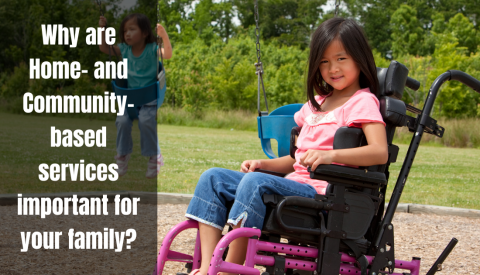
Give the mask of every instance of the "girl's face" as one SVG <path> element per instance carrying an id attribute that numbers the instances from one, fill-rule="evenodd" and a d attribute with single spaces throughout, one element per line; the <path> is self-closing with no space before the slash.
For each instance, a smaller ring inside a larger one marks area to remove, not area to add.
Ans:
<path id="1" fill-rule="evenodd" d="M 124 30 L 124 41 L 130 46 L 134 46 L 140 44 L 144 42 L 147 35 L 148 34 L 143 34 L 136 21 L 136 18 L 132 18 L 125 23 Z"/>
<path id="2" fill-rule="evenodd" d="M 320 64 L 320 72 L 324 81 L 333 87 L 334 91 L 351 92 L 355 92 L 360 89 L 359 80 L 360 70 L 352 57 L 348 55 L 341 42 L 337 39 L 334 39 L 324 52 Z"/>

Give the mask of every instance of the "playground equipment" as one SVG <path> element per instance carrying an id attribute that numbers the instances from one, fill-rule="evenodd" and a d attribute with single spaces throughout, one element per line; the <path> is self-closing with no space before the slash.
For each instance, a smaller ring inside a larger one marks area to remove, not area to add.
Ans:
<path id="1" fill-rule="evenodd" d="M 111 82 L 112 86 L 112 90 L 116 95 L 127 96 L 126 110 L 130 118 L 133 120 L 138 118 L 139 107 L 155 100 L 157 101 L 157 109 L 162 105 L 164 100 L 166 89 L 166 79 L 163 67 L 161 62 L 159 62 L 160 73 L 158 73 L 158 78 L 156 82 L 150 85 L 144 87 L 138 88 L 128 88 L 128 81 L 121 79 L 116 79 Z"/>
<path id="2" fill-rule="evenodd" d="M 138 88 L 128 88 L 128 79 L 115 79 L 111 82 L 112 88 L 112 92 L 121 96 L 127 96 L 126 109 L 129 116 L 132 120 L 138 119 L 139 108 L 143 105 L 147 104 L 155 100 L 157 101 L 157 110 L 163 103 L 167 86 L 166 85 L 166 76 L 163 64 L 163 55 L 161 50 L 162 40 L 157 34 L 157 43 L 158 47 L 157 56 L 157 60 L 161 60 L 157 65 L 157 81 L 150 85 Z M 113 50 L 118 63 L 119 60 L 118 55 L 113 46 L 109 46 L 109 58 L 111 62 L 111 51 Z M 99 7 L 101 15 L 104 16 L 104 14 L 100 0 L 96 0 L 97 4 Z M 157 3 L 157 18 L 160 18 L 159 7 Z"/>
<path id="3" fill-rule="evenodd" d="M 224 235 L 216 247 L 207 274 L 216 274 L 220 272 L 255 275 L 259 275 L 260 271 L 253 266 L 258 265 L 267 267 L 264 275 L 318 274 L 323 275 L 350 274 L 368 275 L 391 274 L 400 275 L 404 274 L 419 275 L 421 259 L 414 257 L 409 261 L 395 259 L 394 227 L 392 220 L 422 137 L 425 132 L 442 138 L 444 130 L 430 115 L 435 100 L 440 87 L 446 80 L 459 80 L 479 93 L 480 81 L 461 71 L 451 70 L 442 74 L 433 82 L 422 110 L 406 104 L 400 100 L 405 86 L 415 90 L 419 88 L 419 82 L 408 77 L 408 68 L 394 60 L 388 68 L 378 68 L 380 110 L 386 124 L 389 158 L 385 165 L 355 168 L 335 165 L 319 165 L 315 171 L 310 171 L 311 178 L 329 181 L 326 195 L 317 195 L 314 199 L 299 197 L 283 197 L 275 195 L 264 195 L 263 199 L 267 207 L 267 212 L 262 230 L 251 228 L 241 228 L 233 230 Z M 198 233 L 193 256 L 169 250 L 174 238 L 182 231 L 191 228 L 198 228 L 198 222 L 189 219 L 173 227 L 164 238 L 158 257 L 154 274 L 162 274 L 166 261 L 174 261 L 185 262 L 189 271 L 199 268 L 201 259 L 200 248 L 200 241 Z M 392 142 L 396 127 L 408 127 L 409 131 L 414 133 L 386 211 L 384 211 L 385 197 L 388 181 L 390 164 L 397 161 L 398 148 Z M 336 132 L 334 140 L 334 149 L 351 148 L 365 145 L 366 141 L 361 129 L 342 127 Z M 235 239 L 240 237 L 249 237 L 245 264 L 241 265 L 225 262 L 223 258 L 228 245 Z M 453 238 L 426 275 L 432 275 L 441 269 L 442 264 L 458 241 Z M 408 116 L 406 110 L 416 115 L 416 117 Z M 281 242 L 281 238 L 287 239 L 287 242 Z"/>

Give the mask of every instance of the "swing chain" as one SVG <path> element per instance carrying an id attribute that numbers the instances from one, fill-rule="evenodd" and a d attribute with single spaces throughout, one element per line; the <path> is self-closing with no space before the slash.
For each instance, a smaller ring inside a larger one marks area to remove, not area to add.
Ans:
<path id="1" fill-rule="evenodd" d="M 335 10 L 334 17 L 337 17 L 340 3 L 340 0 L 335 0 Z"/>
<path id="2" fill-rule="evenodd" d="M 104 16 L 104 12 L 101 5 L 101 1 L 100 0 L 96 0 L 96 3 L 99 7 L 100 13 L 103 17 Z"/>
<path id="3" fill-rule="evenodd" d="M 257 97 L 257 109 L 259 116 L 266 115 L 268 115 L 269 111 L 268 110 L 268 106 L 265 89 L 263 81 L 263 65 L 261 61 L 260 37 L 259 20 L 259 7 L 258 0 L 255 0 L 254 5 L 254 17 L 256 25 L 255 33 L 256 37 L 256 47 L 257 63 L 255 63 L 256 70 L 256 74 L 258 77 L 258 85 L 257 90 L 258 88 Z M 260 108 L 260 92 L 261 88 L 263 91 L 264 99 L 267 112 L 262 112 Z"/>
<path id="4" fill-rule="evenodd" d="M 258 63 L 261 63 L 261 59 L 260 40 L 259 18 L 258 5 L 258 0 L 255 0 L 255 7 L 254 17 L 256 25 L 255 33 L 256 37 L 256 52 Z"/>
<path id="5" fill-rule="evenodd" d="M 113 50 L 114 53 L 118 64 L 119 60 L 119 58 L 117 53 L 113 45 L 110 45 L 109 48 L 109 60 L 111 63 L 111 51 Z M 101 16 L 105 17 L 104 16 L 104 12 L 102 8 L 102 4 L 101 0 L 96 0 L 96 4 L 98 5 Z M 105 27 L 105 29 L 106 29 L 108 25 L 108 21 Z"/>
<path id="6" fill-rule="evenodd" d="M 157 43 L 158 47 L 157 58 L 157 78 L 158 78 L 160 71 L 159 71 L 158 56 L 158 52 L 160 53 L 161 63 L 163 67 L 163 56 L 162 49 L 163 39 L 157 34 Z M 157 3 L 157 20 L 160 24 L 160 5 L 161 4 Z M 157 27 L 155 29 L 157 32 Z"/>

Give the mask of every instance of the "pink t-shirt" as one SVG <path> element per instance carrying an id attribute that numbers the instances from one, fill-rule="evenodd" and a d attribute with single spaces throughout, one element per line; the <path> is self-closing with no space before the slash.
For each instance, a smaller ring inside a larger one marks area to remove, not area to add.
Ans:
<path id="1" fill-rule="evenodd" d="M 296 163 L 293 165 L 295 172 L 289 174 L 286 178 L 302 183 L 311 184 L 319 194 L 325 194 L 325 190 L 328 184 L 326 181 L 311 179 L 306 167 L 300 164 L 300 158 L 308 149 L 321 150 L 332 150 L 334 137 L 336 130 L 343 126 L 356 127 L 361 128 L 363 123 L 379 122 L 385 125 L 379 110 L 379 102 L 375 95 L 370 92 L 369 88 L 365 88 L 357 91 L 346 103 L 332 111 L 328 112 L 312 112 L 311 104 L 308 101 L 294 116 L 295 121 L 302 129 L 297 141 L 297 150 L 295 154 Z M 325 97 L 315 96 L 316 101 L 320 104 L 325 100 Z"/>

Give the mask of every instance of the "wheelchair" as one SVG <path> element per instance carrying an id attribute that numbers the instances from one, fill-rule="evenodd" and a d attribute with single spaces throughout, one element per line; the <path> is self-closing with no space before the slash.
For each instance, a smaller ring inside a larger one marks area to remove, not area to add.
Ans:
<path id="1" fill-rule="evenodd" d="M 255 266 L 264 266 L 267 270 L 261 275 L 307 275 L 311 274 L 324 275 L 349 274 L 368 275 L 390 274 L 403 275 L 419 275 L 421 259 L 416 257 L 409 261 L 395 259 L 394 228 L 392 221 L 396 209 L 421 139 L 424 133 L 442 137 L 445 130 L 429 115 L 440 87 L 445 81 L 454 80 L 462 82 L 476 91 L 480 92 L 480 81 L 461 71 L 451 70 L 440 75 L 433 83 L 422 110 L 406 104 L 401 100 L 405 86 L 417 90 L 421 84 L 408 76 L 408 69 L 399 62 L 392 61 L 388 68 L 378 68 L 380 110 L 386 125 L 389 157 L 387 164 L 356 168 L 334 165 L 319 165 L 314 172 L 309 170 L 311 178 L 328 181 L 326 195 L 316 195 L 314 199 L 299 197 L 284 197 L 276 195 L 264 195 L 263 199 L 267 207 L 263 230 L 252 228 L 241 228 L 230 231 L 222 237 L 214 251 L 208 271 L 209 275 L 225 272 L 240 274 L 257 275 L 261 273 Z M 173 227 L 163 239 L 154 274 L 162 274 L 164 266 L 167 261 L 185 262 L 188 271 L 199 268 L 201 260 L 200 240 L 198 232 L 193 256 L 170 250 L 170 246 L 173 240 L 181 231 L 191 228 L 198 228 L 198 222 L 191 220 L 186 220 Z M 392 143 L 396 127 L 406 127 L 414 134 L 387 208 L 385 212 L 385 197 L 389 175 L 389 164 L 396 162 L 399 148 Z M 335 133 L 333 149 L 352 148 L 366 145 L 366 140 L 361 129 L 342 127 Z M 242 237 L 249 237 L 245 265 L 232 264 L 224 261 L 224 254 L 232 240 Z M 435 274 L 458 241 L 453 237 L 426 275 Z M 295 152 L 295 137 L 300 129 L 293 127 L 291 136 L 290 153 Z M 407 114 L 407 110 L 417 116 L 413 117 Z M 282 237 L 289 242 L 281 242 Z"/>

